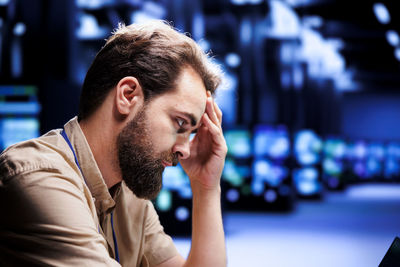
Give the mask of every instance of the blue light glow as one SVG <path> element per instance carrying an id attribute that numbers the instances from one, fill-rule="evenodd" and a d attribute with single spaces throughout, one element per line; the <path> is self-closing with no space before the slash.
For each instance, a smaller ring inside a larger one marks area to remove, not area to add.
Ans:
<path id="1" fill-rule="evenodd" d="M 18 22 L 14 27 L 13 31 L 14 35 L 19 36 L 21 36 L 25 34 L 26 30 L 26 25 L 24 23 L 20 22 Z"/>
<path id="2" fill-rule="evenodd" d="M 171 192 L 165 189 L 162 189 L 156 199 L 156 206 L 158 210 L 165 212 L 170 210 L 172 206 L 172 196 Z"/>
<path id="3" fill-rule="evenodd" d="M 207 52 L 209 51 L 211 47 L 210 42 L 205 39 L 201 39 L 197 41 L 198 45 L 200 46 L 203 51 Z"/>
<path id="4" fill-rule="evenodd" d="M 226 131 L 225 132 L 225 137 L 228 148 L 228 155 L 239 158 L 245 158 L 250 157 L 252 153 L 251 144 L 251 135 L 249 131 L 247 130 L 228 130 Z"/>
<path id="5" fill-rule="evenodd" d="M 363 160 L 366 158 L 367 154 L 367 144 L 363 141 L 357 141 L 354 143 L 349 143 L 346 148 L 346 155 L 347 159 L 352 160 Z"/>
<path id="6" fill-rule="evenodd" d="M 109 4 L 110 4 L 115 0 L 77 0 L 75 1 L 77 6 L 83 8 L 93 9 L 97 9 Z"/>
<path id="7" fill-rule="evenodd" d="M 254 151 L 255 155 L 261 157 L 265 156 L 269 157 L 273 159 L 282 159 L 287 158 L 290 152 L 290 144 L 287 129 L 282 127 L 275 128 L 265 125 L 257 125 L 254 131 Z"/>
<path id="8" fill-rule="evenodd" d="M 41 110 L 41 105 L 37 102 L 32 102 L 34 101 L 30 102 L 0 102 L 0 114 L 7 115 L 13 114 L 14 115 L 38 115 Z"/>
<path id="9" fill-rule="evenodd" d="M 247 5 L 245 4 L 256 5 L 261 4 L 261 3 L 266 0 L 230 0 L 230 2 L 234 5 Z"/>
<path id="10" fill-rule="evenodd" d="M 264 197 L 265 201 L 271 203 L 271 202 L 275 202 L 276 201 L 278 196 L 276 192 L 275 191 L 275 190 L 270 189 L 265 192 Z"/>
<path id="11" fill-rule="evenodd" d="M 291 44 L 287 44 L 283 43 L 280 48 L 280 58 L 281 62 L 288 64 L 293 62 L 295 59 L 295 55 L 297 46 L 295 46 Z"/>
<path id="12" fill-rule="evenodd" d="M 389 11 L 383 3 L 375 3 L 373 6 L 373 10 L 376 17 L 379 22 L 383 24 L 389 24 L 391 19 Z"/>
<path id="13" fill-rule="evenodd" d="M 231 189 L 226 192 L 226 199 L 231 202 L 237 202 L 239 200 L 240 196 L 239 191 L 235 189 Z"/>
<path id="14" fill-rule="evenodd" d="M 264 160 L 256 160 L 254 163 L 254 171 L 256 175 L 263 176 L 268 176 L 268 175 L 271 171 L 271 165 L 268 161 Z"/>
<path id="15" fill-rule="evenodd" d="M 190 185 L 186 184 L 187 185 L 183 186 L 182 187 L 178 189 L 178 193 L 179 197 L 181 197 L 183 199 L 191 199 L 192 197 L 192 193 Z"/>
<path id="16" fill-rule="evenodd" d="M 299 37 L 301 25 L 300 20 L 297 14 L 290 6 L 285 3 L 281 1 L 276 0 L 272 0 L 268 3 L 270 3 L 270 12 L 271 28 L 267 31 L 267 36 L 274 38 L 295 38 Z"/>
<path id="17" fill-rule="evenodd" d="M 205 33 L 205 26 L 204 17 L 202 13 L 198 12 L 197 11 L 193 17 L 192 36 L 194 40 L 199 40 L 204 37 Z"/>
<path id="18" fill-rule="evenodd" d="M 399 61 L 400 61 L 400 48 L 396 48 L 394 51 L 395 58 Z"/>
<path id="19" fill-rule="evenodd" d="M 251 190 L 253 194 L 257 196 L 261 195 L 264 191 L 265 187 L 264 183 L 261 181 L 253 181 L 251 185 Z"/>
<path id="20" fill-rule="evenodd" d="M 188 219 L 190 214 L 189 215 L 189 211 L 188 208 L 187 208 L 183 206 L 176 208 L 175 214 L 176 218 L 180 221 L 184 221 Z"/>
<path id="21" fill-rule="evenodd" d="M 339 51 L 344 45 L 342 40 L 338 39 L 329 39 L 325 40 L 319 32 L 313 29 L 307 28 L 302 28 L 300 38 L 301 36 L 301 46 L 299 52 L 299 59 L 300 59 L 308 63 L 308 73 L 311 77 L 320 78 L 331 78 L 335 79 L 342 76 L 345 71 L 346 61 Z"/>
<path id="22" fill-rule="evenodd" d="M 239 66 L 241 62 L 241 60 L 240 56 L 236 53 L 228 53 L 225 58 L 225 60 L 226 64 L 230 67 L 235 68 Z"/>
<path id="23" fill-rule="evenodd" d="M 256 181 L 260 181 L 265 182 L 269 185 L 273 187 L 275 187 L 279 186 L 282 182 L 288 175 L 288 171 L 286 167 L 285 166 L 272 163 L 270 161 L 263 159 L 258 159 L 253 162 L 253 180 Z"/>
<path id="24" fill-rule="evenodd" d="M 251 21 L 248 19 L 244 19 L 241 24 L 240 27 L 240 34 L 241 42 L 246 45 L 247 45 L 251 42 L 252 36 L 252 28 Z"/>
<path id="25" fill-rule="evenodd" d="M 371 178 L 376 176 L 380 176 L 382 169 L 383 166 L 382 166 L 381 162 L 374 158 L 369 158 L 366 163 L 367 171 L 367 176 Z"/>
<path id="26" fill-rule="evenodd" d="M 400 159 L 400 144 L 398 143 L 396 143 L 392 142 L 394 143 L 389 143 L 387 146 L 387 153 L 388 157 L 392 157 L 398 159 Z"/>
<path id="27" fill-rule="evenodd" d="M 316 0 L 285 0 L 288 4 L 294 7 L 305 6 L 306 6 L 314 2 Z"/>
<path id="28" fill-rule="evenodd" d="M 367 174 L 367 169 L 366 164 L 362 161 L 358 161 L 353 164 L 353 171 L 358 177 L 362 178 L 366 178 Z"/>
<path id="29" fill-rule="evenodd" d="M 294 147 L 295 153 L 296 158 L 299 163 L 303 165 L 310 165 L 318 163 L 320 159 L 320 155 L 322 148 L 322 142 L 320 138 L 311 130 L 301 130 L 296 134 L 295 139 Z"/>
<path id="30" fill-rule="evenodd" d="M 305 196 L 312 195 L 319 193 L 321 189 L 321 185 L 319 180 L 318 179 L 319 175 L 317 169 L 308 167 L 310 168 L 295 169 L 293 172 L 293 179 L 298 193 Z"/>
<path id="31" fill-rule="evenodd" d="M 288 70 L 282 70 L 281 73 L 280 77 L 281 79 L 281 87 L 284 89 L 289 89 L 292 83 L 292 76 L 290 71 Z"/>
<path id="32" fill-rule="evenodd" d="M 323 147 L 324 153 L 325 156 L 328 157 L 339 159 L 345 158 L 344 157 L 346 153 L 346 144 L 343 140 L 335 138 L 328 138 L 324 143 Z"/>
<path id="33" fill-rule="evenodd" d="M 155 1 L 144 1 L 143 6 L 143 11 L 148 14 L 155 19 L 163 19 L 165 16 L 167 12 L 164 6 L 163 6 Z"/>
<path id="34" fill-rule="evenodd" d="M 353 71 L 347 70 L 342 73 L 338 75 L 335 76 L 334 80 L 335 88 L 339 91 L 343 92 L 347 91 L 348 92 L 355 91 L 359 90 L 359 85 L 355 82 L 353 78 L 354 74 Z"/>
<path id="35" fill-rule="evenodd" d="M 237 186 L 235 187 L 242 185 L 246 176 L 248 176 L 248 175 L 250 171 L 248 170 L 243 172 L 243 168 L 236 166 L 235 162 L 231 159 L 227 158 L 229 159 L 226 159 L 224 168 L 223 173 L 223 179 L 230 183 L 233 186 Z"/>
<path id="36" fill-rule="evenodd" d="M 366 157 L 367 151 L 366 143 L 361 141 L 355 144 L 354 151 L 354 155 L 356 159 L 364 159 Z"/>
<path id="37" fill-rule="evenodd" d="M 323 24 L 323 19 L 319 16 L 314 15 L 312 16 L 304 16 L 302 20 L 303 20 L 303 25 L 308 28 L 320 28 Z"/>
<path id="38" fill-rule="evenodd" d="M 395 47 L 399 45 L 400 41 L 400 40 L 399 36 L 397 32 L 393 30 L 388 30 L 386 33 L 386 38 L 389 44 Z"/>
<path id="39" fill-rule="evenodd" d="M 373 144 L 369 144 L 367 148 L 367 152 L 369 156 L 379 160 L 383 160 L 386 152 L 384 147 L 383 144 L 375 143 L 371 143 Z"/>
<path id="40" fill-rule="evenodd" d="M 385 161 L 384 177 L 387 179 L 397 178 L 400 177 L 400 161 L 392 158 L 390 158 Z"/>
<path id="41" fill-rule="evenodd" d="M 235 5 L 242 5 L 246 4 L 247 0 L 230 0 L 231 3 Z"/>
<path id="42" fill-rule="evenodd" d="M 223 118 L 223 125 L 231 125 L 235 124 L 237 116 L 237 95 L 238 79 L 237 75 L 226 70 L 225 69 L 222 79 L 221 83 L 216 92 L 215 96 L 215 100 L 224 115 Z"/>
<path id="43" fill-rule="evenodd" d="M 324 173 L 330 176 L 338 176 L 342 173 L 343 169 L 343 165 L 340 161 L 330 158 L 325 158 L 323 161 L 323 169 Z"/>
<path id="44" fill-rule="evenodd" d="M 21 77 L 23 69 L 23 58 L 22 60 L 23 55 L 23 51 L 21 45 L 22 45 L 21 40 L 17 39 L 14 39 L 11 43 L 11 73 L 13 78 L 17 78 Z"/>
<path id="45" fill-rule="evenodd" d="M 108 30 L 104 27 L 100 27 L 96 19 L 93 15 L 85 14 L 80 13 L 82 14 L 78 14 L 79 25 L 81 25 L 76 30 L 76 34 L 79 39 L 93 39 L 105 37 L 108 33 Z"/>
<path id="46" fill-rule="evenodd" d="M 163 173 L 163 187 L 164 189 L 172 191 L 177 192 L 180 197 L 184 199 L 188 199 L 192 197 L 192 193 L 190 185 L 190 181 L 188 177 L 183 170 L 183 169 L 179 163 L 177 166 L 173 167 L 174 166 L 166 167 Z"/>
<path id="47" fill-rule="evenodd" d="M 304 74 L 303 70 L 300 66 L 296 65 L 293 69 L 293 85 L 295 89 L 301 89 L 303 87 L 304 81 Z"/>
<path id="48" fill-rule="evenodd" d="M 38 137 L 39 135 L 39 123 L 37 119 L 33 118 L 5 118 L 0 120 L 0 140 L 1 150 L 9 146 L 19 142 Z"/>
<path id="49" fill-rule="evenodd" d="M 134 23 L 145 23 L 150 21 L 154 19 L 154 17 L 150 14 L 142 10 L 138 10 L 138 11 L 133 12 L 131 16 L 131 22 Z"/>

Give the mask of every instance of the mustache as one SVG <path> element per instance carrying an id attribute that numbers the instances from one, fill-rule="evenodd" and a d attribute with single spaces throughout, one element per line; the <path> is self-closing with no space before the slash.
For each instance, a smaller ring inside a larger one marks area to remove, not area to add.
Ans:
<path id="1" fill-rule="evenodd" d="M 171 153 L 169 152 L 164 154 L 161 158 L 165 161 L 172 163 L 172 166 L 177 166 L 178 162 L 179 164 L 179 159 L 178 154 L 174 153 Z"/>

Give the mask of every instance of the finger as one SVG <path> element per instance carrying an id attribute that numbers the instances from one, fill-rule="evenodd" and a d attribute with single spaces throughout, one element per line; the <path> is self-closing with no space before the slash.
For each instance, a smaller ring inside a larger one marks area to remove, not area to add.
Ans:
<path id="1" fill-rule="evenodd" d="M 218 126 L 212 121 L 207 113 L 205 113 L 203 117 L 203 121 L 205 126 L 207 127 L 209 132 L 210 132 L 213 137 L 214 141 L 218 141 L 220 137 L 222 134 L 221 128 Z"/>
<path id="2" fill-rule="evenodd" d="M 220 124 L 222 123 L 222 115 L 223 115 L 221 110 L 215 101 L 213 102 L 214 104 L 214 109 L 215 111 Z"/>
<path id="3" fill-rule="evenodd" d="M 214 124 L 219 126 L 220 124 L 220 122 L 214 109 L 214 106 L 212 98 L 211 97 L 207 99 L 207 102 L 206 113 L 210 119 Z"/>

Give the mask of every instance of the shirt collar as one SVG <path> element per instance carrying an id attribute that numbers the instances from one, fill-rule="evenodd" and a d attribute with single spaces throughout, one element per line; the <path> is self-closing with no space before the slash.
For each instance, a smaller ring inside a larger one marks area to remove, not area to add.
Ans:
<path id="1" fill-rule="evenodd" d="M 65 131 L 73 147 L 78 161 L 85 179 L 87 185 L 94 199 L 97 212 L 99 215 L 104 213 L 110 212 L 115 206 L 115 202 L 109 192 L 107 186 L 104 181 L 103 177 L 100 171 L 84 134 L 78 122 L 77 117 L 75 117 L 68 122 L 64 126 Z"/>

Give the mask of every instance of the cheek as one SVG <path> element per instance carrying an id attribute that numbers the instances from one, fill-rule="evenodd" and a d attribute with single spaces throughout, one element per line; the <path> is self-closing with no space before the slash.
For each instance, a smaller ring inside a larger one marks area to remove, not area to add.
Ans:
<path id="1" fill-rule="evenodd" d="M 170 151 L 176 142 L 177 135 L 176 130 L 174 127 L 166 123 L 164 124 L 159 124 L 155 125 L 149 129 L 150 131 L 153 147 L 156 151 L 157 152 L 161 152 Z"/>

